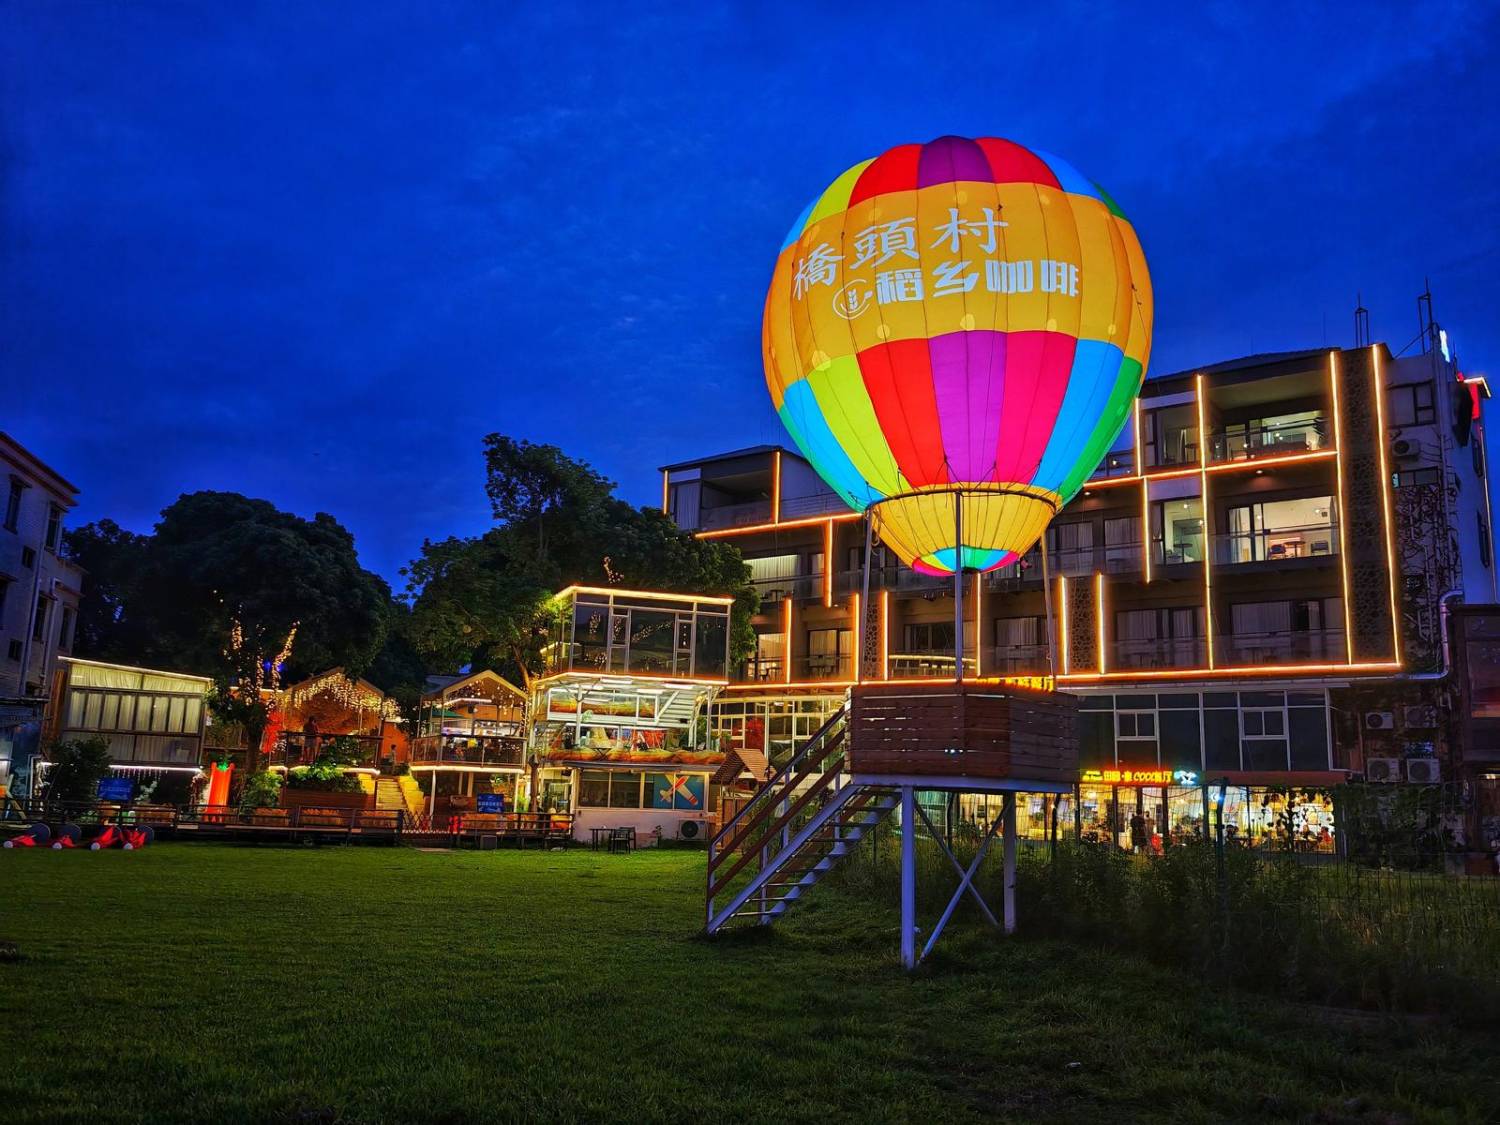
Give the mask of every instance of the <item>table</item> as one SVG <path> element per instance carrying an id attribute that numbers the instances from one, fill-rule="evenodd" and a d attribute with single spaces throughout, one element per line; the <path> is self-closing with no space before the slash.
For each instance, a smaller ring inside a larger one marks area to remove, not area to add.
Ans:
<path id="1" fill-rule="evenodd" d="M 590 826 L 591 839 L 590 844 L 591 850 L 597 851 L 599 847 L 599 843 L 601 835 L 607 836 L 615 831 L 613 827 L 599 826 Z"/>

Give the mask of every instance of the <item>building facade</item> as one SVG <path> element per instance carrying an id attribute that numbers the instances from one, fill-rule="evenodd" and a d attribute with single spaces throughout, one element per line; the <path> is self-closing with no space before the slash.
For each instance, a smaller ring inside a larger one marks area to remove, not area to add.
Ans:
<path id="1" fill-rule="evenodd" d="M 1483 766 L 1465 758 L 1446 632 L 1451 607 L 1499 601 L 1482 422 L 1487 385 L 1461 375 L 1433 338 L 1429 351 L 1398 359 L 1385 346 L 1266 355 L 1148 379 L 1126 430 L 1085 488 L 1054 518 L 1041 549 L 1003 570 L 963 576 L 964 652 L 956 653 L 952 580 L 921 576 L 875 547 L 864 587 L 865 522 L 823 486 L 806 461 L 786 448 L 758 447 L 663 468 L 663 507 L 682 527 L 741 547 L 762 597 L 754 656 L 733 674 L 717 708 L 717 725 L 730 739 L 779 759 L 819 725 L 854 681 L 952 678 L 959 658 L 970 677 L 1055 675 L 1057 686 L 1081 695 L 1082 774 L 1073 798 L 1035 798 L 1022 821 L 1035 834 L 1060 817 L 1081 832 L 1125 839 L 1137 813 L 1158 840 L 1204 830 L 1210 783 L 1222 784 L 1227 823 L 1253 840 L 1290 824 L 1309 847 L 1329 848 L 1333 807 L 1326 789 L 1349 777 L 1485 780 Z"/>
<path id="2" fill-rule="evenodd" d="M 17 771 L 23 771 L 37 750 L 45 704 L 57 672 L 58 658 L 71 650 L 82 583 L 82 571 L 61 556 L 63 523 L 78 498 L 76 487 L 6 434 L 0 433 L 0 499 L 4 504 L 0 530 L 0 789 L 12 789 Z"/>

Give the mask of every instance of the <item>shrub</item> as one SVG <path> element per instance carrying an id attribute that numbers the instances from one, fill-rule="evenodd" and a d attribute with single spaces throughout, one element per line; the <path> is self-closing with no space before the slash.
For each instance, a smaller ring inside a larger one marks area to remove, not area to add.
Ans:
<path id="1" fill-rule="evenodd" d="M 47 799 L 49 803 L 86 803 L 96 800 L 99 781 L 109 774 L 113 764 L 107 739 L 95 738 L 55 742 L 48 756 L 52 764 L 47 774 Z"/>
<path id="2" fill-rule="evenodd" d="M 243 809 L 276 808 L 280 806 L 280 793 L 283 783 L 281 775 L 271 770 L 264 770 L 249 777 L 243 786 L 240 804 Z"/>

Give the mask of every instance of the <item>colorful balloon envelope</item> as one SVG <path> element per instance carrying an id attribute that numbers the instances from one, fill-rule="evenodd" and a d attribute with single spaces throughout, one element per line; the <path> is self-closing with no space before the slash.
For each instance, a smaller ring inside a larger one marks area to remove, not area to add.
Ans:
<path id="1" fill-rule="evenodd" d="M 916 569 L 942 575 L 958 568 L 987 570 L 1012 562 L 1037 542 L 1051 518 L 1089 478 L 1121 432 L 1144 376 L 1152 327 L 1152 295 L 1146 263 L 1134 230 L 1112 198 L 1064 161 L 1005 139 L 944 137 L 929 143 L 903 145 L 848 169 L 795 222 L 778 259 L 764 310 L 763 347 L 767 381 L 780 417 L 798 447 L 834 491 L 859 512 L 869 510 L 884 543 Z"/>

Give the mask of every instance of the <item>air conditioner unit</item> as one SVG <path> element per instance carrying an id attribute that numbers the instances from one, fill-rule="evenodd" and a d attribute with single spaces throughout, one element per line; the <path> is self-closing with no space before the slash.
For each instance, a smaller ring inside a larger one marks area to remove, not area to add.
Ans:
<path id="1" fill-rule="evenodd" d="M 1369 711 L 1364 714 L 1364 727 L 1368 730 L 1393 730 L 1395 726 L 1394 715 L 1389 711 Z"/>
<path id="2" fill-rule="evenodd" d="M 678 823 L 677 839 L 685 841 L 694 841 L 701 842 L 707 839 L 707 825 L 706 821 L 695 819 L 685 819 Z"/>
<path id="3" fill-rule="evenodd" d="M 1366 760 L 1365 767 L 1365 777 L 1368 782 L 1396 782 L 1402 780 L 1402 760 L 1395 758 L 1371 758 Z"/>
<path id="4" fill-rule="evenodd" d="M 1427 729 L 1436 728 L 1438 724 L 1436 706 L 1425 705 L 1407 705 L 1403 711 L 1403 726 L 1410 729 L 1414 728 Z"/>
<path id="5" fill-rule="evenodd" d="M 1407 781 L 1417 784 L 1438 784 L 1441 780 L 1441 773 L 1440 762 L 1435 758 L 1416 758 L 1405 761 Z"/>
<path id="6" fill-rule="evenodd" d="M 1391 446 L 1392 454 L 1398 459 L 1412 459 L 1420 456 L 1420 443 L 1413 439 L 1401 437 L 1394 440 Z"/>

